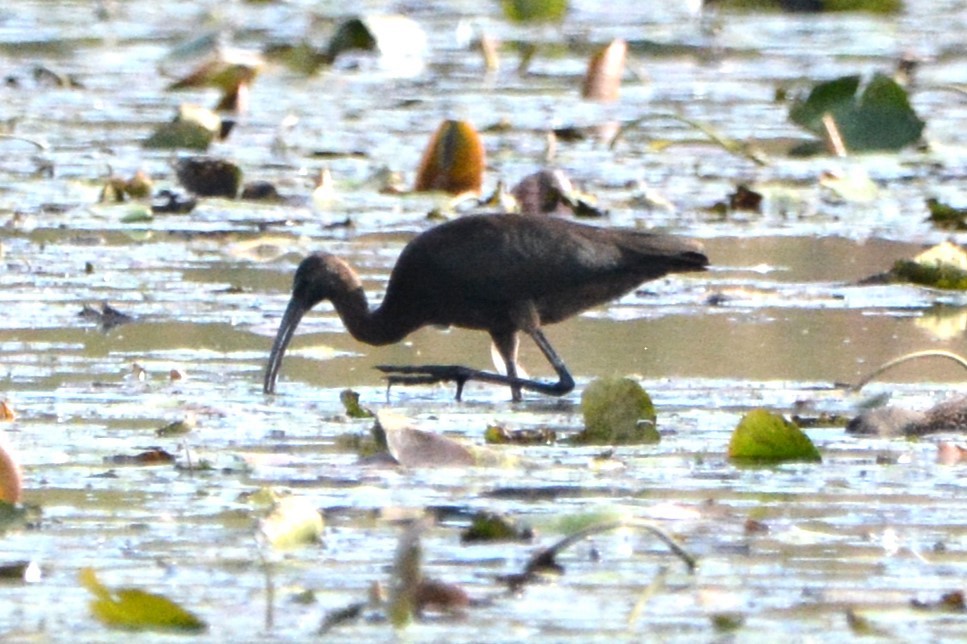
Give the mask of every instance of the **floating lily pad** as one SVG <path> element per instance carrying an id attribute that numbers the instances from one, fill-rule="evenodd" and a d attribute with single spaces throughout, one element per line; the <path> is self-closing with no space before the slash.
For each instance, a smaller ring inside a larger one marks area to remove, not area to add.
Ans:
<path id="1" fill-rule="evenodd" d="M 743 417 L 734 431 L 729 444 L 728 455 L 732 459 L 773 462 L 794 460 L 809 461 L 821 461 L 821 456 L 811 440 L 793 423 L 782 416 L 761 408 L 750 411 Z"/>
<path id="2" fill-rule="evenodd" d="M 575 438 L 576 442 L 584 444 L 617 444 L 658 443 L 660 437 L 655 426 L 656 420 L 656 413 L 649 395 L 637 382 L 629 378 L 601 378 L 590 383 L 582 395 L 582 410 L 584 417 L 585 429 Z"/>
<path id="3" fill-rule="evenodd" d="M 925 124 L 914 112 L 909 102 L 906 90 L 885 74 L 876 74 L 864 85 L 860 75 L 847 76 L 816 84 L 805 99 L 794 102 L 790 109 L 790 120 L 817 135 L 824 136 L 827 131 L 822 118 L 827 114 L 831 115 L 847 150 L 854 152 L 873 151 L 893 151 L 898 150 L 919 140 Z"/>

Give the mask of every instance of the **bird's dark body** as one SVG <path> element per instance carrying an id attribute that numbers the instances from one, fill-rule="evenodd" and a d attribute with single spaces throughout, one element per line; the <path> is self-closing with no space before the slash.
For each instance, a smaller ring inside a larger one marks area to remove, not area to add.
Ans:
<path id="1" fill-rule="evenodd" d="M 392 270 L 383 307 L 396 312 L 395 316 L 422 324 L 450 325 L 474 329 L 510 328 L 516 323 L 511 317 L 527 303 L 532 301 L 541 325 L 555 323 L 629 292 L 643 282 L 677 270 L 701 269 L 707 261 L 695 242 L 663 235 L 585 226 L 561 219 L 511 215 L 469 216 L 437 226 L 409 242 Z"/>
<path id="2" fill-rule="evenodd" d="M 342 260 L 323 253 L 308 256 L 298 268 L 294 282 L 292 305 L 298 302 L 303 312 L 323 299 L 331 299 L 351 334 L 361 341 L 376 345 L 398 342 L 414 330 L 427 325 L 454 326 L 488 331 L 508 365 L 508 375 L 516 380 L 516 333 L 521 330 L 546 343 L 538 328 L 567 318 L 627 293 L 645 281 L 673 272 L 703 270 L 708 262 L 698 242 L 661 234 L 595 227 L 556 218 L 513 215 L 470 215 L 436 226 L 413 239 L 403 250 L 390 276 L 383 303 L 371 312 L 357 277 Z M 267 373 L 266 390 L 271 392 L 275 378 Z M 275 347 L 269 370 L 278 368 Z M 520 388 L 510 383 L 517 399 Z M 553 352 L 549 345 L 541 350 Z"/>

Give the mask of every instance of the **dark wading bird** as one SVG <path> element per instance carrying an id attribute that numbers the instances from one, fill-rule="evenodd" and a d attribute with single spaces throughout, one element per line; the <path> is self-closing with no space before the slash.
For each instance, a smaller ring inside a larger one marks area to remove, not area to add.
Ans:
<path id="1" fill-rule="evenodd" d="M 371 310 L 359 278 L 343 260 L 323 252 L 307 256 L 296 269 L 292 294 L 271 351 L 264 379 L 264 392 L 273 394 L 283 355 L 303 315 L 319 302 L 329 299 L 353 338 L 373 346 L 395 343 L 425 325 L 455 326 L 488 331 L 506 366 L 506 376 L 456 365 L 380 366 L 390 385 L 456 381 L 458 401 L 466 381 L 475 380 L 510 385 L 514 402 L 520 400 L 522 388 L 559 397 L 575 387 L 572 376 L 541 331 L 543 325 L 558 322 L 629 292 L 641 283 L 674 272 L 705 270 L 708 261 L 698 242 L 660 234 L 588 226 L 557 218 L 513 215 L 468 215 L 425 231 L 406 245 L 393 268 L 381 306 Z M 519 330 L 529 335 L 547 358 L 560 379 L 555 383 L 518 377 L 517 359 Z"/>

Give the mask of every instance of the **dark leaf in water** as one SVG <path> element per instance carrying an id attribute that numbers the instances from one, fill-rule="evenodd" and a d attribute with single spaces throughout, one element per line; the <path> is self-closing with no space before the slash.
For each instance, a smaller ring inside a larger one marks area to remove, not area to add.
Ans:
<path id="1" fill-rule="evenodd" d="M 104 462 L 111 464 L 134 465 L 160 465 L 174 463 L 176 458 L 170 453 L 160 448 L 153 448 L 134 455 L 116 455 L 109 457 L 105 457 Z"/>
<path id="2" fill-rule="evenodd" d="M 213 111 L 192 104 L 184 104 L 179 107 L 178 113 L 172 121 L 159 126 L 143 144 L 145 148 L 206 150 L 214 139 L 226 136 L 222 118 Z"/>
<path id="3" fill-rule="evenodd" d="M 461 543 L 475 543 L 501 541 L 529 541 L 533 539 L 533 530 L 528 526 L 520 526 L 503 515 L 487 511 L 480 511 L 473 516 L 469 527 L 461 533 Z"/>
<path id="4" fill-rule="evenodd" d="M 36 561 L 21 561 L 9 563 L 0 563 L 0 581 L 13 581 L 31 583 L 35 583 L 40 581 L 42 577 L 42 571 Z"/>
<path id="5" fill-rule="evenodd" d="M 911 600 L 911 606 L 917 609 L 943 611 L 957 613 L 964 613 L 967 609 L 965 602 L 964 592 L 961 590 L 955 590 L 943 594 L 937 599 L 933 601 L 926 601 L 918 599 Z"/>
<path id="6" fill-rule="evenodd" d="M 729 208 L 734 211 L 741 210 L 756 212 L 761 212 L 762 194 L 751 189 L 743 183 L 736 187 L 736 191 L 729 196 Z"/>
<path id="7" fill-rule="evenodd" d="M 167 189 L 163 189 L 152 199 L 151 212 L 155 214 L 188 214 L 197 206 L 197 200 L 193 197 L 186 197 Z"/>
<path id="8" fill-rule="evenodd" d="M 417 22 L 406 16 L 395 14 L 385 14 L 350 18 L 339 26 L 330 41 L 327 57 L 331 64 L 343 53 L 355 50 L 377 52 L 386 59 L 416 59 L 424 55 L 426 47 L 426 34 Z"/>
<path id="9" fill-rule="evenodd" d="M 906 90 L 889 77 L 882 74 L 875 74 L 865 85 L 861 84 L 862 79 L 859 75 L 842 77 L 837 79 L 816 84 L 806 98 L 793 102 L 789 114 L 792 121 L 819 136 L 826 136 L 827 128 L 823 123 L 824 115 L 831 115 L 847 150 L 852 152 L 875 151 L 895 151 L 918 141 L 925 125 L 917 116 L 910 105 Z"/>
<path id="10" fill-rule="evenodd" d="M 940 202 L 935 198 L 929 198 L 925 201 L 929 211 L 928 220 L 939 228 L 958 231 L 962 231 L 967 230 L 967 208 L 958 208 Z"/>
<path id="11" fill-rule="evenodd" d="M 243 187 L 240 198 L 244 200 L 278 202 L 285 201 L 271 182 L 261 180 L 246 183 Z"/>
<path id="12" fill-rule="evenodd" d="M 930 287 L 949 290 L 967 290 L 967 255 L 961 247 L 946 240 L 920 254 L 911 260 L 897 260 L 889 273 L 895 281 L 903 281 Z"/>
<path id="13" fill-rule="evenodd" d="M 234 198 L 238 195 L 242 180 L 242 171 L 236 164 L 220 159 L 209 157 L 187 157 L 178 160 L 175 164 L 175 169 L 179 182 L 189 191 L 196 195 L 204 197 L 217 197 Z"/>
<path id="14" fill-rule="evenodd" d="M 469 595 L 462 587 L 456 584 L 444 582 L 437 580 L 424 578 L 417 584 L 414 601 L 417 614 L 421 614 L 427 610 L 450 612 L 468 607 L 471 603 Z"/>
<path id="15" fill-rule="evenodd" d="M 116 309 L 105 302 L 101 304 L 100 310 L 85 304 L 78 316 L 97 323 L 105 331 L 109 330 L 117 326 L 135 321 L 135 318 Z"/>

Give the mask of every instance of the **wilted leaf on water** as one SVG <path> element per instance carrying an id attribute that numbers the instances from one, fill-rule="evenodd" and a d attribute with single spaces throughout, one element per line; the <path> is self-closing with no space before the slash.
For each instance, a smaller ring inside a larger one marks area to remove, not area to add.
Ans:
<path id="1" fill-rule="evenodd" d="M 655 427 L 656 413 L 650 397 L 636 381 L 629 378 L 599 378 L 590 383 L 583 392 L 581 402 L 585 428 L 580 434 L 575 437 L 575 442 L 583 444 L 613 444 L 656 443 L 661 439 Z"/>
<path id="2" fill-rule="evenodd" d="M 220 159 L 209 157 L 194 156 L 179 159 L 175 164 L 175 169 L 179 182 L 188 190 L 196 195 L 204 197 L 219 197 L 234 198 L 238 196 L 242 181 L 242 171 L 236 164 Z"/>
<path id="3" fill-rule="evenodd" d="M 89 603 L 93 615 L 100 621 L 110 627 L 134 630 L 177 630 L 199 632 L 207 629 L 207 624 L 195 615 L 168 598 L 136 588 L 122 588 L 112 591 L 100 583 L 93 569 L 84 567 L 79 574 L 80 583 L 96 597 Z"/>
<path id="4" fill-rule="evenodd" d="M 351 389 L 346 389 L 340 392 L 340 400 L 344 407 L 347 416 L 351 418 L 368 418 L 373 417 L 373 413 L 359 404 L 359 394 Z"/>
<path id="5" fill-rule="evenodd" d="M 28 583 L 36 583 L 41 581 L 43 574 L 39 565 L 35 560 L 29 561 L 21 561 L 10 563 L 4 563 L 0 564 L 0 581 L 8 582 L 12 581 Z"/>
<path id="6" fill-rule="evenodd" d="M 964 591 L 959 589 L 944 593 L 938 599 L 931 601 L 927 601 L 919 599 L 915 599 L 911 600 L 911 606 L 915 609 L 944 611 L 955 613 L 963 613 L 967 608 L 965 601 Z"/>
<path id="7" fill-rule="evenodd" d="M 824 136 L 826 129 L 822 122 L 824 115 L 831 114 L 847 150 L 854 152 L 881 150 L 898 150 L 919 140 L 925 124 L 914 112 L 909 102 L 906 90 L 889 77 L 878 72 L 863 86 L 861 75 L 848 76 L 816 84 L 805 99 L 796 100 L 791 106 L 789 115 L 792 121 L 819 136 Z"/>
<path id="8" fill-rule="evenodd" d="M 155 197 L 152 201 L 150 212 L 148 215 L 149 219 L 152 214 L 187 214 L 191 212 L 197 204 L 197 199 L 193 197 L 186 197 L 168 189 L 162 189 Z"/>
<path id="9" fill-rule="evenodd" d="M 937 463 L 943 465 L 956 465 L 967 462 L 967 447 L 949 442 L 945 441 L 938 444 L 937 449 Z"/>
<path id="10" fill-rule="evenodd" d="M 873 182 L 865 168 L 858 166 L 852 166 L 844 172 L 823 172 L 818 183 L 838 200 L 849 203 L 870 203 L 877 198 L 879 191 L 877 185 Z"/>
<path id="11" fill-rule="evenodd" d="M 497 425 L 489 425 L 486 429 L 484 435 L 485 442 L 489 444 L 541 445 L 549 445 L 556 442 L 556 432 L 549 428 L 526 428 L 513 430 Z"/>
<path id="12" fill-rule="evenodd" d="M 397 628 L 405 627 L 425 610 L 430 608 L 438 610 L 449 611 L 466 607 L 470 604 L 470 599 L 466 592 L 458 585 L 424 577 L 422 566 L 422 556 L 421 534 L 430 525 L 427 519 L 416 521 L 408 526 L 400 537 L 392 570 L 392 576 L 387 608 L 388 617 L 392 625 Z"/>
<path id="13" fill-rule="evenodd" d="M 20 501 L 22 489 L 22 476 L 19 463 L 12 446 L 6 438 L 5 433 L 0 432 L 0 502 L 12 505 L 16 504 Z M 4 408 L 9 409 L 4 402 Z"/>
<path id="14" fill-rule="evenodd" d="M 944 241 L 932 247 L 910 260 L 897 260 L 889 273 L 893 278 L 935 288 L 953 290 L 967 290 L 967 255 L 961 247 L 948 241 Z"/>
<path id="15" fill-rule="evenodd" d="M 196 105 L 184 104 L 179 107 L 178 113 L 172 121 L 159 126 L 143 144 L 145 148 L 166 149 L 184 149 L 203 150 L 207 149 L 213 140 L 224 138 L 231 128 L 230 121 L 225 121 L 213 111 Z"/>
<path id="16" fill-rule="evenodd" d="M 552 214 L 563 208 L 569 208 L 576 216 L 600 216 L 604 214 L 596 205 L 595 196 L 578 191 L 565 173 L 558 169 L 543 169 L 525 177 L 510 191 L 517 203 L 518 211 L 523 214 Z"/>
<path id="17" fill-rule="evenodd" d="M 902 0 L 716 0 L 716 6 L 726 10 L 759 11 L 774 11 L 783 10 L 793 12 L 858 12 L 881 13 L 895 13 L 900 11 L 903 6 Z"/>
<path id="18" fill-rule="evenodd" d="M 99 309 L 86 304 L 78 314 L 81 318 L 95 322 L 100 326 L 102 330 L 106 331 L 120 325 L 130 323 L 135 321 L 134 317 L 119 310 L 113 307 L 106 302 L 102 302 Z"/>
<path id="19" fill-rule="evenodd" d="M 307 497 L 289 496 L 278 499 L 267 516 L 259 521 L 259 531 L 271 545 L 277 548 L 288 548 L 301 545 L 318 543 L 322 537 L 324 526 L 323 516 L 315 505 Z"/>
<path id="20" fill-rule="evenodd" d="M 502 5 L 505 16 L 512 21 L 521 22 L 557 22 L 562 21 L 567 12 L 568 4 L 567 0 L 503 0 Z"/>
<path id="21" fill-rule="evenodd" d="M 939 228 L 953 230 L 962 231 L 967 230 L 967 208 L 958 208 L 941 202 L 935 198 L 929 198 L 925 201 L 929 211 L 928 220 Z"/>
<path id="22" fill-rule="evenodd" d="M 469 192 L 480 193 L 486 163 L 484 145 L 478 133 L 468 121 L 446 120 L 437 129 L 424 152 L 417 173 L 414 188 L 416 192 L 440 190 L 454 195 Z"/>
<path id="23" fill-rule="evenodd" d="M 424 57 L 427 49 L 426 33 L 418 23 L 407 16 L 391 14 L 392 15 L 373 15 L 351 18 L 342 23 L 331 38 L 328 49 L 328 59 L 330 63 L 335 61 L 339 55 L 347 51 L 358 50 L 379 52 L 380 56 L 390 65 L 396 65 L 405 60 L 417 62 Z"/>
<path id="24" fill-rule="evenodd" d="M 98 203 L 122 203 L 129 198 L 138 199 L 144 199 L 150 197 L 153 183 L 150 178 L 142 171 L 138 171 L 131 178 L 126 180 L 120 177 L 112 176 L 105 181 L 98 199 Z"/>
<path id="25" fill-rule="evenodd" d="M 534 536 L 533 530 L 528 526 L 520 526 L 508 518 L 495 512 L 485 511 L 479 511 L 471 518 L 471 524 L 461 534 L 461 543 L 474 543 L 502 541 L 531 541 Z"/>
<path id="26" fill-rule="evenodd" d="M 821 461 L 820 455 L 810 439 L 793 423 L 781 416 L 762 408 L 749 411 L 740 421 L 733 433 L 729 444 L 728 455 L 731 459 L 774 462 L 791 460 L 812 461 Z"/>
<path id="27" fill-rule="evenodd" d="M 152 448 L 133 455 L 120 454 L 103 458 L 106 463 L 121 465 L 140 465 L 148 466 L 169 464 L 174 463 L 175 459 L 174 455 L 160 448 Z"/>
<path id="28" fill-rule="evenodd" d="M 154 433 L 160 437 L 170 437 L 181 436 L 190 432 L 197 426 L 196 417 L 192 414 L 187 414 L 184 418 L 167 424 L 157 429 Z"/>
<path id="29" fill-rule="evenodd" d="M 408 467 L 453 467 L 474 465 L 476 460 L 472 452 L 466 447 L 454 440 L 434 433 L 410 427 L 411 420 L 390 411 L 382 410 L 377 413 L 377 421 L 384 432 L 389 453 L 399 464 Z"/>
<path id="30" fill-rule="evenodd" d="M 620 86 L 625 66 L 625 60 L 628 47 L 626 42 L 622 39 L 615 39 L 608 45 L 596 52 L 590 59 L 582 85 L 581 94 L 583 98 L 597 101 L 608 102 L 617 100 L 620 93 Z"/>
<path id="31" fill-rule="evenodd" d="M 761 212 L 761 207 L 763 196 L 760 192 L 753 190 L 744 184 L 739 184 L 734 192 L 730 194 L 728 199 L 729 209 L 733 211 L 742 210 L 742 211 Z"/>
<path id="32" fill-rule="evenodd" d="M 185 76 L 169 85 L 166 89 L 173 90 L 202 87 L 215 87 L 227 92 L 243 83 L 249 83 L 256 77 L 263 63 L 260 54 L 253 52 L 238 52 L 238 56 L 250 58 L 250 60 L 235 60 L 229 57 L 229 50 L 220 50 L 219 54 L 204 61 Z M 234 55 L 236 50 L 231 50 Z"/>
<path id="33" fill-rule="evenodd" d="M 0 422 L 10 422 L 16 419 L 16 415 L 13 410 L 5 400 L 0 402 Z"/>

